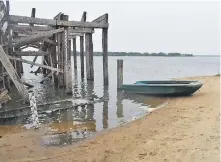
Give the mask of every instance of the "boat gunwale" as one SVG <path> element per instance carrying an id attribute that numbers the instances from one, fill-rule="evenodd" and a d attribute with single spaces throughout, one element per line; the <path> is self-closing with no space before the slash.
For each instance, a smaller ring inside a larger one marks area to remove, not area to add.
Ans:
<path id="1" fill-rule="evenodd" d="M 145 83 L 141 84 L 143 83 L 135 84 L 138 82 L 148 82 L 146 81 L 137 81 L 136 83 L 132 84 L 123 84 L 121 87 L 121 88 L 125 86 L 131 86 L 146 87 L 152 87 L 156 86 L 161 87 L 198 87 L 203 85 L 203 83 L 199 81 L 186 81 L 184 82 L 189 82 L 191 83 L 183 84 L 179 83 L 181 84 L 169 84 L 163 83 L 165 84 L 161 83 L 163 84 L 150 84 L 146 83 L 145 85 Z M 166 81 L 164 82 L 169 82 L 170 81 Z M 151 81 L 149 82 L 153 82 L 155 81 Z M 163 82 L 165 81 L 161 81 Z M 181 80 L 180 82 L 182 82 Z"/>

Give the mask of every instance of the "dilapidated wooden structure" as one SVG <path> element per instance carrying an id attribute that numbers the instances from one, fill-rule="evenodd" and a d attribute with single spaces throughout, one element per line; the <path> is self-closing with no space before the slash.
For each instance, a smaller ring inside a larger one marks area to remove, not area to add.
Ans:
<path id="1" fill-rule="evenodd" d="M 96 27 L 102 29 L 103 68 L 104 85 L 108 85 L 108 14 L 103 15 L 91 22 L 86 22 L 86 12 L 84 12 L 80 21 L 69 20 L 69 16 L 59 12 L 53 19 L 36 18 L 36 9 L 32 7 L 31 16 L 27 16 L 11 15 L 9 1 L 3 2 L 5 1 L 0 1 L 0 62 L 0 79 L 1 77 L 0 89 L 6 89 L 10 90 L 11 86 L 11 83 L 13 83 L 24 100 L 28 100 L 28 93 L 24 85 L 26 81 L 22 80 L 23 70 L 22 63 L 31 64 L 30 68 L 34 66 L 40 67 L 32 73 L 42 73 L 47 78 L 51 78 L 51 81 L 57 86 L 66 88 L 66 93 L 72 93 L 72 65 L 71 58 L 73 50 L 74 68 L 77 69 L 76 37 L 80 37 L 80 52 L 81 72 L 81 76 L 84 77 L 84 54 L 86 57 L 86 78 L 89 80 L 94 80 L 93 49 L 93 40 L 92 36 Z M 26 60 L 21 56 L 34 56 L 33 61 Z M 42 57 L 42 64 L 36 63 L 36 62 L 37 57 Z M 26 50 L 30 47 L 37 49 L 36 51 Z"/>

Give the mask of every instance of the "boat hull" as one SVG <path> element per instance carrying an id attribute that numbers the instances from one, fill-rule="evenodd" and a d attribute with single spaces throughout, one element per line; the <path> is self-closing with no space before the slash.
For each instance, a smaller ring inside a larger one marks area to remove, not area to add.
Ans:
<path id="1" fill-rule="evenodd" d="M 119 88 L 127 92 L 131 92 L 139 94 L 153 95 L 166 96 L 187 96 L 192 94 L 202 87 L 202 83 L 197 81 L 139 81 L 134 84 L 124 84 Z"/>

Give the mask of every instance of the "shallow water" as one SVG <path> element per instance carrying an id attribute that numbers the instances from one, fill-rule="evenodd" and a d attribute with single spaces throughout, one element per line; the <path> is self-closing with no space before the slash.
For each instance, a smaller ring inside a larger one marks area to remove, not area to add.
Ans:
<path id="1" fill-rule="evenodd" d="M 50 81 L 45 81 L 43 85 L 39 83 L 43 77 L 40 75 L 36 76 L 29 72 L 36 69 L 36 66 L 31 70 L 30 65 L 24 64 L 24 68 L 25 72 L 24 77 L 27 82 L 36 86 L 31 89 L 35 92 L 37 103 L 42 103 L 71 98 L 75 99 L 89 97 L 96 99 L 97 98 L 102 98 L 102 102 L 98 102 L 90 105 L 73 107 L 72 102 L 65 102 L 58 104 L 43 106 L 38 107 L 39 119 L 42 127 L 47 128 L 47 133 L 42 136 L 42 145 L 47 146 L 58 146 L 71 144 L 88 137 L 94 134 L 95 132 L 118 126 L 140 117 L 148 113 L 148 107 L 156 107 L 164 103 L 161 98 L 156 98 L 117 91 L 116 82 L 116 67 L 117 59 L 124 59 L 124 83 L 133 83 L 138 80 L 164 80 L 174 78 L 208 75 L 214 75 L 218 73 L 219 69 L 219 57 L 109 57 L 109 86 L 103 86 L 102 57 L 94 57 L 94 66 L 95 78 L 94 82 L 83 79 L 80 76 L 80 64 L 78 64 L 78 70 L 73 72 L 73 95 L 71 96 L 66 95 L 64 89 L 54 87 Z M 14 133 L 25 130 L 24 125 L 32 123 L 32 121 L 28 112 L 30 112 L 29 108 L 28 108 L 17 111 L 11 111 L 7 113 L 2 113 L 0 109 L 1 121 L 0 134 Z M 9 95 L 15 100 L 9 102 L 6 106 L 6 109 L 12 109 L 24 106 L 19 100 L 19 98 L 15 90 Z M 78 56 L 78 63 L 80 61 Z M 32 59 L 30 56 L 28 59 Z"/>

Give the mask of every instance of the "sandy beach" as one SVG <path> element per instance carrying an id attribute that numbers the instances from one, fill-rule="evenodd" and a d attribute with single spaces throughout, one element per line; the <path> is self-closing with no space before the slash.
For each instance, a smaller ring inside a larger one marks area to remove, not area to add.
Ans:
<path id="1" fill-rule="evenodd" d="M 168 103 L 165 107 L 156 110 L 144 117 L 134 121 L 124 126 L 112 129 L 102 133 L 92 138 L 72 146 L 60 147 L 42 147 L 38 141 L 39 135 L 33 130 L 8 135 L 3 135 L 0 139 L 0 162 L 12 161 L 16 162 L 35 161 L 63 162 L 69 161 L 78 162 L 133 162 L 137 161 L 154 162 L 209 162 L 219 162 L 220 138 L 219 128 L 220 114 L 220 76 L 206 76 L 204 77 L 187 78 L 191 80 L 198 80 L 204 83 L 203 87 L 192 96 L 188 97 L 170 98 L 161 99 Z"/>

